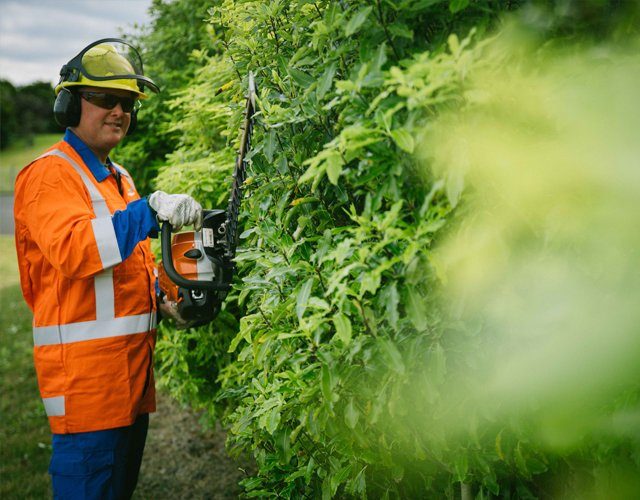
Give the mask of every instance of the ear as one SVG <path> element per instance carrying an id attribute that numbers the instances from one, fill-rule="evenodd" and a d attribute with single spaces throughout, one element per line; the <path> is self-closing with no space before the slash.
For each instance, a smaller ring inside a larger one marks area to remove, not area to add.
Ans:
<path id="1" fill-rule="evenodd" d="M 63 127 L 71 127 L 76 126 L 80 123 L 81 106 L 79 94 L 75 93 L 66 88 L 62 88 L 58 94 L 55 101 L 53 111 L 56 122 Z"/>

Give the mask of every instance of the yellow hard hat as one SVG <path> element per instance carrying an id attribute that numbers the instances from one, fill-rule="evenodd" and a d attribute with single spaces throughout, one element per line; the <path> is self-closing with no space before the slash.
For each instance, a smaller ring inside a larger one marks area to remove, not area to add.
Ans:
<path id="1" fill-rule="evenodd" d="M 61 89 L 77 86 L 86 86 L 124 90 L 134 92 L 139 99 L 145 99 L 149 96 L 144 92 L 145 87 L 156 93 L 160 90 L 154 82 L 143 74 L 142 60 L 134 47 L 122 39 L 109 38 L 96 41 L 88 46 L 61 68 L 60 80 L 55 89 L 55 95 L 59 93 Z"/>

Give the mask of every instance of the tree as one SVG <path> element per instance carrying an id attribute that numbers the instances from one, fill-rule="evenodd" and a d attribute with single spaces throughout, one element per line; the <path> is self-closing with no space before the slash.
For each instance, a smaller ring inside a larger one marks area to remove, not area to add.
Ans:
<path id="1" fill-rule="evenodd" d="M 31 141 L 36 134 L 57 132 L 60 128 L 55 121 L 53 114 L 53 106 L 55 99 L 54 90 L 49 82 L 35 82 L 27 85 L 15 87 L 8 81 L 3 80 L 0 82 L 2 95 L 2 149 L 7 146 L 18 137 Z"/>
<path id="2" fill-rule="evenodd" d="M 145 66 L 145 73 L 157 83 L 161 90 L 160 94 L 151 96 L 149 100 L 143 102 L 138 117 L 138 128 L 114 153 L 120 162 L 133 172 L 139 190 L 144 193 L 150 190 L 159 166 L 165 164 L 165 157 L 177 147 L 179 136 L 173 127 L 175 116 L 168 103 L 189 85 L 199 64 L 198 58 L 194 55 L 194 51 L 208 53 L 207 47 L 209 35 L 205 20 L 211 4 L 210 0 L 184 0 L 180 1 L 154 0 L 150 9 L 152 20 L 150 24 L 129 37 L 133 44 L 140 49 Z"/>
<path id="3" fill-rule="evenodd" d="M 0 80 L 0 149 L 6 148 L 12 141 L 15 133 L 16 125 L 16 114 L 15 103 L 16 89 L 8 80 Z"/>

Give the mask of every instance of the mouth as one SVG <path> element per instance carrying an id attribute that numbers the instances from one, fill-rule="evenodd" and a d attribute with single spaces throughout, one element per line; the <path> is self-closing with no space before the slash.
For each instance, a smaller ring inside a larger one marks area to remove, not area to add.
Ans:
<path id="1" fill-rule="evenodd" d="M 123 124 L 120 122 L 105 122 L 105 126 L 106 125 L 113 128 L 122 129 Z"/>

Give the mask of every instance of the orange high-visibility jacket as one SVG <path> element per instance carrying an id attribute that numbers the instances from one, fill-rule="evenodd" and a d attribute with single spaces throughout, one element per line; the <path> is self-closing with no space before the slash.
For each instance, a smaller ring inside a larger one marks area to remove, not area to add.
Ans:
<path id="1" fill-rule="evenodd" d="M 111 218 L 113 212 L 126 209 L 127 203 L 140 198 L 130 177 L 123 168 L 123 195 L 119 193 L 113 175 L 99 183 L 75 149 L 65 141 L 61 141 L 21 171 L 16 181 L 14 197 L 15 231 L 22 292 L 33 313 L 34 360 L 41 394 L 53 433 L 60 434 L 100 430 L 131 425 L 139 414 L 156 411 L 152 358 L 155 342 L 155 290 L 156 270 L 148 238 L 137 244 L 132 253 L 122 262 Z"/>

